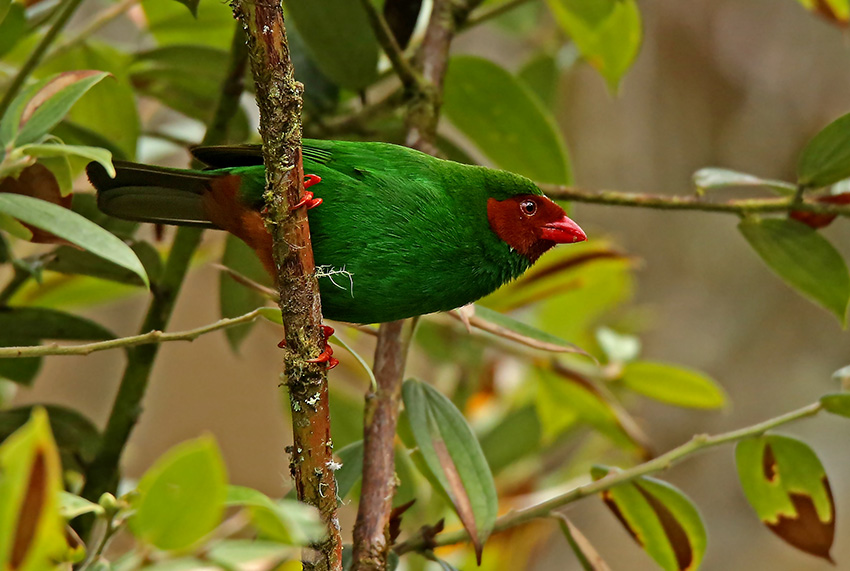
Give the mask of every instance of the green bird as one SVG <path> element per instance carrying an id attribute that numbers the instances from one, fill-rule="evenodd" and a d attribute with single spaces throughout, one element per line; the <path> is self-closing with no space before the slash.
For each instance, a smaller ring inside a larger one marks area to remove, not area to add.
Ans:
<path id="1" fill-rule="evenodd" d="M 545 251 L 560 243 L 585 241 L 585 233 L 529 179 L 512 173 L 438 159 L 409 148 L 386 143 L 303 140 L 305 186 L 321 179 L 299 206 L 321 206 L 310 212 L 309 223 L 325 318 L 356 323 L 384 322 L 461 307 L 482 297 L 525 272 Z M 106 214 L 130 220 L 221 229 L 233 233 L 257 252 L 270 274 L 275 275 L 271 243 L 260 213 L 264 205 L 265 173 L 259 146 L 197 147 L 192 153 L 210 168 L 203 170 L 182 170 L 115 161 L 116 177 L 111 179 L 103 167 L 91 162 L 86 170 L 98 193 L 98 206 Z"/>

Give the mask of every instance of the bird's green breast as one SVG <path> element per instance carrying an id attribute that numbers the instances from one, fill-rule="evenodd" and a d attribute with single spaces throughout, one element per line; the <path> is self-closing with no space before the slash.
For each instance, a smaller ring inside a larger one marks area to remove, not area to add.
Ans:
<path id="1" fill-rule="evenodd" d="M 484 296 L 525 271 L 532 262 L 512 249 L 491 230 L 487 217 L 487 199 L 495 194 L 508 196 L 530 190 L 526 188 L 504 188 L 526 180 L 494 171 L 442 161 L 399 147 L 377 144 L 365 155 L 362 145 L 350 156 L 336 144 L 331 162 L 315 161 L 305 154 L 305 172 L 319 175 L 323 181 L 310 189 L 325 201 L 308 213 L 325 317 L 359 323 L 381 322 L 460 307 Z M 262 196 L 263 175 L 262 166 L 237 169 L 243 177 L 243 195 L 252 203 Z M 494 181 L 492 176 L 509 178 Z"/>

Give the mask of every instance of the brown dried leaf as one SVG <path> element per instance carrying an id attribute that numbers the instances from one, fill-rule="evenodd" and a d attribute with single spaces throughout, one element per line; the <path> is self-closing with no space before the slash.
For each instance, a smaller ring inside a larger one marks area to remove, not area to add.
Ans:
<path id="1" fill-rule="evenodd" d="M 605 561 L 604 561 L 590 542 L 572 522 L 564 514 L 555 514 L 558 520 L 562 531 L 585 571 L 612 571 Z"/>

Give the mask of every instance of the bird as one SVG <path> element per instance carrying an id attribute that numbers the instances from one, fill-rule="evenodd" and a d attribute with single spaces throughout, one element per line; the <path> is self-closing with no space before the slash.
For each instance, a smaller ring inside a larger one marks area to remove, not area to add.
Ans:
<path id="1" fill-rule="evenodd" d="M 479 299 L 522 274 L 547 251 L 558 244 L 586 241 L 586 233 L 530 179 L 509 172 L 440 159 L 407 147 L 381 142 L 343 141 L 303 139 L 302 153 L 307 191 L 297 207 L 310 208 L 309 225 L 324 318 L 360 324 L 381 323 L 461 307 Z M 191 153 L 207 167 L 202 170 L 176 169 L 114 160 L 116 176 L 111 178 L 102 164 L 91 162 L 86 172 L 97 193 L 97 205 L 104 213 L 121 219 L 162 224 L 189 225 L 228 231 L 249 244 L 272 276 L 276 275 L 270 237 L 263 220 L 265 172 L 260 145 L 195 147 Z"/>

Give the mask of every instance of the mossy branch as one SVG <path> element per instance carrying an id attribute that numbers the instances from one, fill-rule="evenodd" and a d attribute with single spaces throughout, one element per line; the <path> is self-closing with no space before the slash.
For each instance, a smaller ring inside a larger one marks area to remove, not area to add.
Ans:
<path id="1" fill-rule="evenodd" d="M 315 551 L 304 551 L 304 569 L 341 571 L 342 545 L 337 517 L 336 481 L 334 477 L 326 365 L 307 362 L 324 351 L 321 304 L 310 238 L 309 224 L 305 208 L 292 209 L 304 193 L 301 153 L 301 119 L 303 86 L 295 80 L 280 3 L 256 3 L 245 0 L 233 0 L 230 6 L 246 32 L 248 49 L 257 94 L 266 178 L 267 226 L 272 234 L 282 317 L 286 333 L 285 382 L 289 391 L 294 443 L 290 450 L 291 458 L 290 466 L 299 500 L 316 507 L 326 526 L 327 536 L 313 547 Z"/>

